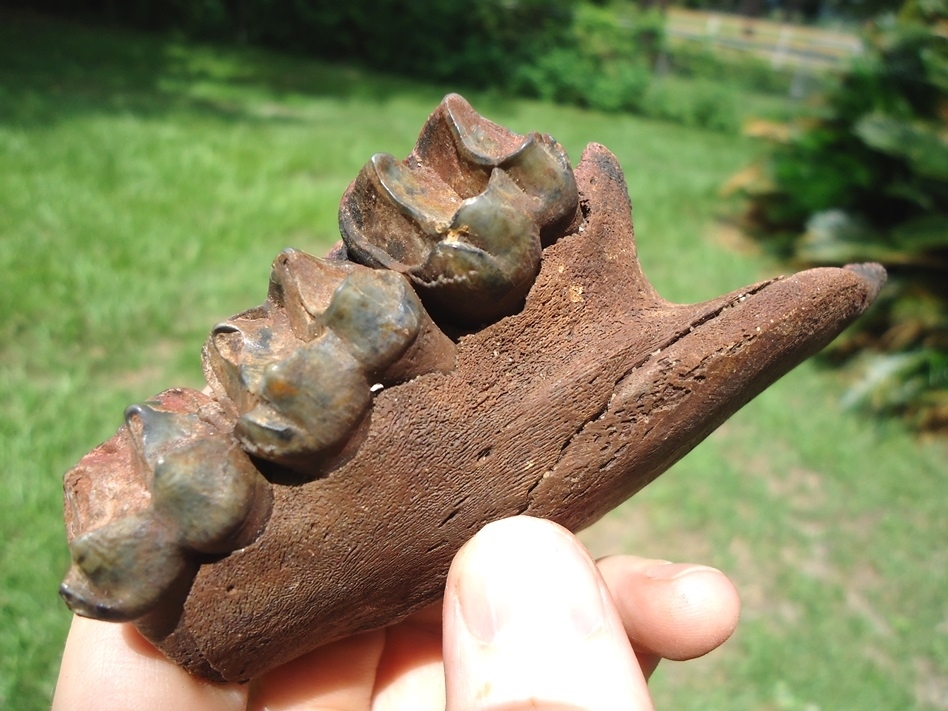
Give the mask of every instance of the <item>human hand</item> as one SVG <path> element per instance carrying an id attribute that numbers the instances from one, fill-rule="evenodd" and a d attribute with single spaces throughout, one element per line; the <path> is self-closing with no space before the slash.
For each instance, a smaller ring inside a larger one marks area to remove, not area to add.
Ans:
<path id="1" fill-rule="evenodd" d="M 588 711 L 652 708 L 646 681 L 661 657 L 680 660 L 701 656 L 721 644 L 734 631 L 740 603 L 733 585 L 723 574 L 710 568 L 622 556 L 593 562 L 575 536 L 551 522 L 520 516 L 489 524 L 459 551 L 449 572 L 444 601 L 386 629 L 368 632 L 324 646 L 247 684 L 213 684 L 191 676 L 168 661 L 130 626 L 76 618 L 67 641 L 53 711 L 116 710 L 288 711 L 306 709 L 362 710 L 514 711 L 532 709 Z"/>

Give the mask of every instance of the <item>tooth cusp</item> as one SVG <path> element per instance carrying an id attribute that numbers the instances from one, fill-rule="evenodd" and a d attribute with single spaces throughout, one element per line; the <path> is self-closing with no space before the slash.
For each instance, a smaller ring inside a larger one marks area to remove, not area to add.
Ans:
<path id="1" fill-rule="evenodd" d="M 417 335 L 421 327 L 423 307 L 405 279 L 394 272 L 360 270 L 353 273 L 339 286 L 325 315 L 325 325 L 345 342 L 351 355 L 370 373 L 382 373 L 384 369 L 402 355 Z"/>
<path id="2" fill-rule="evenodd" d="M 74 562 L 60 593 L 73 610 L 81 615 L 116 621 L 125 621 L 138 618 L 156 606 L 167 589 L 185 571 L 187 563 L 179 548 L 168 538 L 168 534 L 148 512 L 119 519 L 75 538 L 69 547 Z"/>
<path id="3" fill-rule="evenodd" d="M 179 546 L 201 553 L 222 554 L 249 545 L 256 537 L 270 510 L 270 489 L 241 449 L 230 438 L 217 437 L 198 440 L 170 453 L 159 462 L 154 472 L 152 488 L 152 504 L 156 515 L 166 520 Z"/>
<path id="4" fill-rule="evenodd" d="M 342 341 L 333 335 L 328 335 L 322 339 L 297 349 L 284 359 L 270 364 L 263 377 L 258 405 L 237 419 L 235 435 L 249 454 L 296 469 L 312 463 L 313 458 L 323 454 L 336 453 L 365 416 L 371 402 L 370 385 L 362 367 L 346 349 Z"/>

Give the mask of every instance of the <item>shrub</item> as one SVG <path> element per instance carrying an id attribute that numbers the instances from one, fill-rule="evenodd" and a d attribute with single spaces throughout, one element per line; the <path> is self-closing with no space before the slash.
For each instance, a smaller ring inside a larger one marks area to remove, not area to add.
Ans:
<path id="1" fill-rule="evenodd" d="M 148 29 L 181 31 L 193 38 L 239 41 L 309 54 L 329 59 L 355 61 L 371 67 L 437 81 L 449 80 L 483 88 L 510 74 L 512 68 L 556 45 L 571 26 L 573 7 L 578 0 L 482 0 L 476 3 L 460 3 L 453 0 L 348 0 L 342 4 L 301 0 L 213 0 L 187 1 L 131 0 L 125 3 L 106 0 L 32 0 L 11 1 L 35 9 L 109 20 Z"/>
<path id="2" fill-rule="evenodd" d="M 759 169 L 745 173 L 742 189 L 749 199 L 748 220 L 754 231 L 793 259 L 810 264 L 835 264 L 870 260 L 884 263 L 891 280 L 872 315 L 835 346 L 835 357 L 845 359 L 864 347 L 874 352 L 861 358 L 866 375 L 850 399 L 879 411 L 905 414 L 921 427 L 948 428 L 948 149 L 948 34 L 948 0 L 908 0 L 897 16 L 881 16 L 866 26 L 866 53 L 839 81 L 816 114 L 785 130 L 758 131 L 770 137 L 772 148 Z"/>
<path id="3" fill-rule="evenodd" d="M 664 45 L 664 19 L 656 11 L 642 11 L 630 4 L 618 6 L 600 7 L 588 4 L 580 4 L 575 7 L 573 21 L 568 33 L 561 37 L 556 45 L 540 53 L 532 60 L 521 65 L 515 74 L 510 88 L 520 94 L 608 111 L 639 110 L 649 84 L 654 58 Z"/>

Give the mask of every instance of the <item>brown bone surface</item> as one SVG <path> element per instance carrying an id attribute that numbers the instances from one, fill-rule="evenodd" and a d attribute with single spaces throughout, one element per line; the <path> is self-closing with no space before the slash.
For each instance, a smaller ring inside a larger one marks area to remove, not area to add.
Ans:
<path id="1" fill-rule="evenodd" d="M 188 558 L 180 582 L 160 607 L 134 622 L 170 659 L 210 679 L 246 680 L 334 639 L 393 623 L 439 598 L 450 561 L 460 546 L 488 521 L 522 513 L 552 519 L 575 531 L 587 526 L 661 474 L 762 389 L 821 348 L 868 306 L 885 276 L 875 265 L 819 269 L 765 281 L 698 305 L 671 304 L 661 299 L 646 279 L 637 260 L 627 188 L 615 158 L 602 146 L 591 144 L 575 172 L 583 219 L 575 221 L 571 232 L 543 249 L 539 272 L 520 311 L 457 339 L 454 369 L 441 368 L 377 391 L 355 447 L 315 478 L 285 482 L 270 477 L 270 490 L 255 505 L 269 517 L 251 543 L 224 555 Z M 148 485 L 136 468 L 129 429 L 123 428 L 66 475 L 67 527 L 70 540 L 119 517 L 135 517 L 148 505 Z M 172 389 L 151 403 L 155 411 L 202 412 L 201 426 L 225 441 L 236 414 L 207 395 Z"/>

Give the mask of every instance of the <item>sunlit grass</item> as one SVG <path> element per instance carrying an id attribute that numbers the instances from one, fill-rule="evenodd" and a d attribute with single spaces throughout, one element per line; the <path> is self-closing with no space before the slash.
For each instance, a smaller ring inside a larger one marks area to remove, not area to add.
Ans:
<path id="1" fill-rule="evenodd" d="M 120 424 L 123 407 L 171 385 L 201 385 L 199 348 L 211 324 L 264 299 L 271 259 L 286 245 L 321 254 L 337 239 L 336 212 L 341 193 L 370 155 L 380 150 L 405 156 L 425 118 L 447 90 L 257 51 L 194 46 L 154 37 L 4 17 L 0 27 L 0 458 L 3 464 L 0 523 L 0 708 L 39 709 L 46 707 L 69 617 L 55 590 L 68 562 L 61 520 L 61 473 Z M 725 567 L 745 593 L 745 617 L 737 637 L 723 651 L 694 667 L 670 665 L 655 678 L 661 708 L 934 708 L 948 668 L 944 598 L 947 527 L 942 515 L 945 447 L 913 441 L 899 429 L 839 413 L 835 376 L 806 365 L 756 400 L 667 475 L 587 534 L 595 549 L 694 559 Z M 726 251 L 718 241 L 719 183 L 751 158 L 751 146 L 739 138 L 631 118 L 480 95 L 468 96 L 482 113 L 515 129 L 554 133 L 577 161 L 586 142 L 602 142 L 617 154 L 630 185 L 641 260 L 663 296 L 680 302 L 708 298 L 780 271 L 753 254 Z"/>

